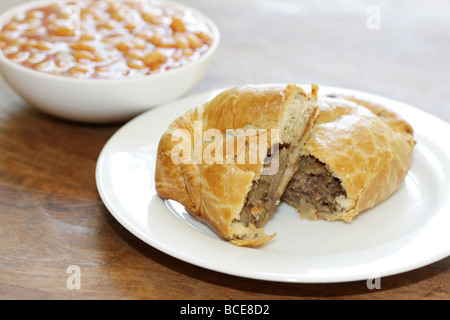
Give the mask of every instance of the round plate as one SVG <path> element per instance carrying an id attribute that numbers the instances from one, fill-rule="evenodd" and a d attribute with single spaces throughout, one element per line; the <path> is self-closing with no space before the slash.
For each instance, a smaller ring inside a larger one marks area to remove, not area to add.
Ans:
<path id="1" fill-rule="evenodd" d="M 156 193 L 154 183 L 156 152 L 160 138 L 172 121 L 189 109 L 211 99 L 223 90 L 216 90 L 186 97 L 151 110 L 135 118 L 118 130 L 105 146 L 99 157 L 96 170 L 96 179 L 99 193 L 106 207 L 121 224 L 137 237 L 159 250 L 189 263 L 223 273 L 256 279 L 285 282 L 324 283 L 372 279 L 408 271 L 434 262 L 450 255 L 450 171 L 450 125 L 433 116 L 411 106 L 379 96 L 346 89 L 321 86 L 320 95 L 333 94 L 348 94 L 387 106 L 402 116 L 414 127 L 417 144 L 414 151 L 412 166 L 401 188 L 388 199 L 374 208 L 361 213 L 352 223 L 302 220 L 294 208 L 282 203 L 265 227 L 267 234 L 277 233 L 276 237 L 265 246 L 258 248 L 239 247 L 222 240 L 207 226 L 191 217 L 179 203 L 172 201 L 163 201 Z"/>

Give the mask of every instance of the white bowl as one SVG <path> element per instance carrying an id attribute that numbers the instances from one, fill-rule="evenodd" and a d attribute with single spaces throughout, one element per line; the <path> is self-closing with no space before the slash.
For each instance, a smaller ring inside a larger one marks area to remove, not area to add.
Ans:
<path id="1" fill-rule="evenodd" d="M 206 72 L 219 43 L 220 35 L 217 26 L 207 17 L 196 9 L 175 2 L 165 1 L 160 2 L 191 10 L 211 28 L 213 37 L 213 42 L 209 50 L 198 59 L 187 64 L 187 65 L 157 74 L 133 78 L 117 79 L 81 79 L 49 74 L 31 69 L 11 61 L 0 53 L 0 71 L 7 83 L 25 100 L 42 111 L 61 118 L 82 122 L 99 123 L 118 122 L 127 120 L 151 108 L 183 96 L 199 82 Z M 33 1 L 14 7 L 0 16 L 0 26 L 16 13 L 51 3 L 56 1 Z"/>

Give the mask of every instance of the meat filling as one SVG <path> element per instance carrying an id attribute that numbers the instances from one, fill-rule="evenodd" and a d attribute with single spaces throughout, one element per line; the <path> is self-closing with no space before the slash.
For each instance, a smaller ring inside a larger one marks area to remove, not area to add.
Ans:
<path id="1" fill-rule="evenodd" d="M 299 205 L 301 199 L 314 206 L 318 212 L 325 213 L 332 213 L 340 209 L 340 205 L 336 202 L 336 198 L 342 195 L 347 196 L 341 185 L 340 180 L 333 176 L 329 171 L 324 164 L 312 156 L 303 156 L 300 160 L 299 165 L 299 169 L 292 178 L 283 196 L 283 198 L 289 203 Z"/>
<path id="2" fill-rule="evenodd" d="M 260 179 L 259 179 L 253 183 L 252 188 L 249 192 L 244 206 L 240 215 L 240 222 L 247 226 L 250 222 L 257 227 L 261 227 L 268 216 L 269 215 L 274 212 L 276 206 L 283 192 L 280 187 L 280 185 L 287 167 L 289 151 L 287 147 L 280 147 L 279 153 L 276 156 L 279 162 L 277 172 L 273 175 L 261 175 Z M 270 163 L 266 163 L 264 167 L 270 166 Z M 276 159 L 272 159 L 272 161 L 276 161 Z"/>

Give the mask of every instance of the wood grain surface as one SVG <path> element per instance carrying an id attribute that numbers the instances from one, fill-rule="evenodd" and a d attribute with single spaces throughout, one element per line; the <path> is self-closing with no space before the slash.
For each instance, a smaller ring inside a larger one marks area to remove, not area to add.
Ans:
<path id="1" fill-rule="evenodd" d="M 326 284 L 297 284 L 252 280 L 211 271 L 180 261 L 153 248 L 135 237 L 117 222 L 104 206 L 98 194 L 95 181 L 95 168 L 98 156 L 105 143 L 123 124 L 96 125 L 76 123 L 58 119 L 35 110 L 1 81 L 0 86 L 0 299 L 439 299 L 448 300 L 450 296 L 450 257 L 415 270 L 381 279 L 380 289 L 369 289 L 366 281 Z M 197 7 L 215 20 L 222 32 L 222 44 L 206 76 L 193 92 L 249 83 L 300 82 L 315 82 L 357 89 L 383 95 L 415 105 L 449 122 L 448 84 L 449 62 L 441 58 L 450 50 L 450 23 L 446 13 L 449 5 L 438 1 L 430 1 L 422 12 L 413 7 L 423 2 L 413 1 L 394 19 L 394 13 L 399 11 L 398 5 L 383 1 L 355 2 L 351 8 L 338 7 L 320 8 L 307 0 L 301 7 L 297 1 L 221 1 L 193 0 L 184 2 Z M 365 9 L 371 2 L 381 6 L 382 29 L 377 31 L 367 30 Z M 69 266 L 80 267 L 80 288 L 71 288 Z M 9 0 L 1 2 L 0 11 L 22 2 Z M 303 41 L 291 40 L 298 35 Z"/>

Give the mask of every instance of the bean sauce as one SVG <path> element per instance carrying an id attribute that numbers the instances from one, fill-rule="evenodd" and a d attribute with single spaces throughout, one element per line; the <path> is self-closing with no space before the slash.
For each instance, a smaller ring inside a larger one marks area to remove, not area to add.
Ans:
<path id="1" fill-rule="evenodd" d="M 35 8 L 17 14 L 2 26 L 0 33 L 0 51 L 10 60 L 32 69 L 51 74 L 70 77 L 106 79 L 145 76 L 159 73 L 186 65 L 202 56 L 210 47 L 213 42 L 211 28 L 190 10 L 147 0 L 96 0 L 81 0 L 55 3 L 47 6 Z"/>

